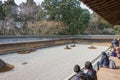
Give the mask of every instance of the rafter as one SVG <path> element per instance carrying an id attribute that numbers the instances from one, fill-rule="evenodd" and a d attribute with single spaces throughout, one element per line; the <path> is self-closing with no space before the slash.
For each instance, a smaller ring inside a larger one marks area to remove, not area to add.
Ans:
<path id="1" fill-rule="evenodd" d="M 97 13 L 102 17 L 112 24 L 116 25 L 120 25 L 120 0 L 79 0 L 81 1 L 85 4 L 91 9 Z"/>

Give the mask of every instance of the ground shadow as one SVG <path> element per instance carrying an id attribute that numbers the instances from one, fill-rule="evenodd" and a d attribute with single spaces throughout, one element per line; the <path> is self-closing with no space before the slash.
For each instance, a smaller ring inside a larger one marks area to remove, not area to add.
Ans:
<path id="1" fill-rule="evenodd" d="M 116 69 L 120 69 L 120 66 L 116 66 L 115 70 Z"/>

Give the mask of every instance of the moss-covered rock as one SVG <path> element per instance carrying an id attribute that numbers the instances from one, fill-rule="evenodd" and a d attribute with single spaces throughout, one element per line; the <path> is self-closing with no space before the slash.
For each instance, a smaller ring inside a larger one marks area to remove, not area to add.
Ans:
<path id="1" fill-rule="evenodd" d="M 0 73 L 3 72 L 9 71 L 13 69 L 14 67 L 14 66 L 4 62 L 1 58 L 0 61 Z"/>

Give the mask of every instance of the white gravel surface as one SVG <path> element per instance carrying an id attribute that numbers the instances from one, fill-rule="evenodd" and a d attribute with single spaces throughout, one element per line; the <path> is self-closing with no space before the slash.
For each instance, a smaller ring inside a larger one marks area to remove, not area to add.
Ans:
<path id="1" fill-rule="evenodd" d="M 65 48 L 65 44 L 64 46 L 51 47 L 49 48 L 39 49 L 34 52 L 32 52 L 29 54 L 16 54 L 18 53 L 4 55 L 0 55 L 0 58 L 4 60 L 6 62 L 15 66 L 16 67 L 12 70 L 4 73 L 0 73 L 0 80 L 63 80 L 67 77 L 73 73 L 73 66 L 76 64 L 80 64 L 78 65 L 83 66 L 86 61 L 90 61 L 92 60 L 102 52 L 100 51 L 103 51 L 107 49 L 107 47 L 99 46 L 95 46 L 98 48 L 96 49 L 89 49 L 87 48 L 91 45 L 87 45 L 77 44 L 76 47 L 72 47 L 72 48 L 68 50 L 64 49 Z M 26 64 L 22 65 L 24 64 L 22 63 L 28 63 Z"/>

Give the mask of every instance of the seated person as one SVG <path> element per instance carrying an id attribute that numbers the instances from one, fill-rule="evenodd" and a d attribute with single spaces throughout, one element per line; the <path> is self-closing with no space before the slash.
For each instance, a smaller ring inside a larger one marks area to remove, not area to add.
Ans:
<path id="1" fill-rule="evenodd" d="M 74 68 L 74 72 L 76 73 L 73 80 L 88 80 L 87 76 L 84 72 L 80 70 L 80 66 L 79 65 L 75 65 Z"/>
<path id="2" fill-rule="evenodd" d="M 118 59 L 120 59 L 120 46 L 117 44 L 115 47 L 115 52 L 117 55 Z"/>
<path id="3" fill-rule="evenodd" d="M 113 39 L 111 43 L 111 44 L 114 48 L 115 45 L 119 45 L 119 40 L 117 39 Z"/>
<path id="4" fill-rule="evenodd" d="M 95 70 L 94 70 L 92 65 L 91 62 L 87 61 L 85 64 L 85 71 L 84 71 L 87 76 L 88 76 L 88 80 L 97 80 L 97 75 Z"/>
<path id="5" fill-rule="evenodd" d="M 102 52 L 102 56 L 100 60 L 100 67 L 109 67 L 109 59 L 105 52 Z"/>

